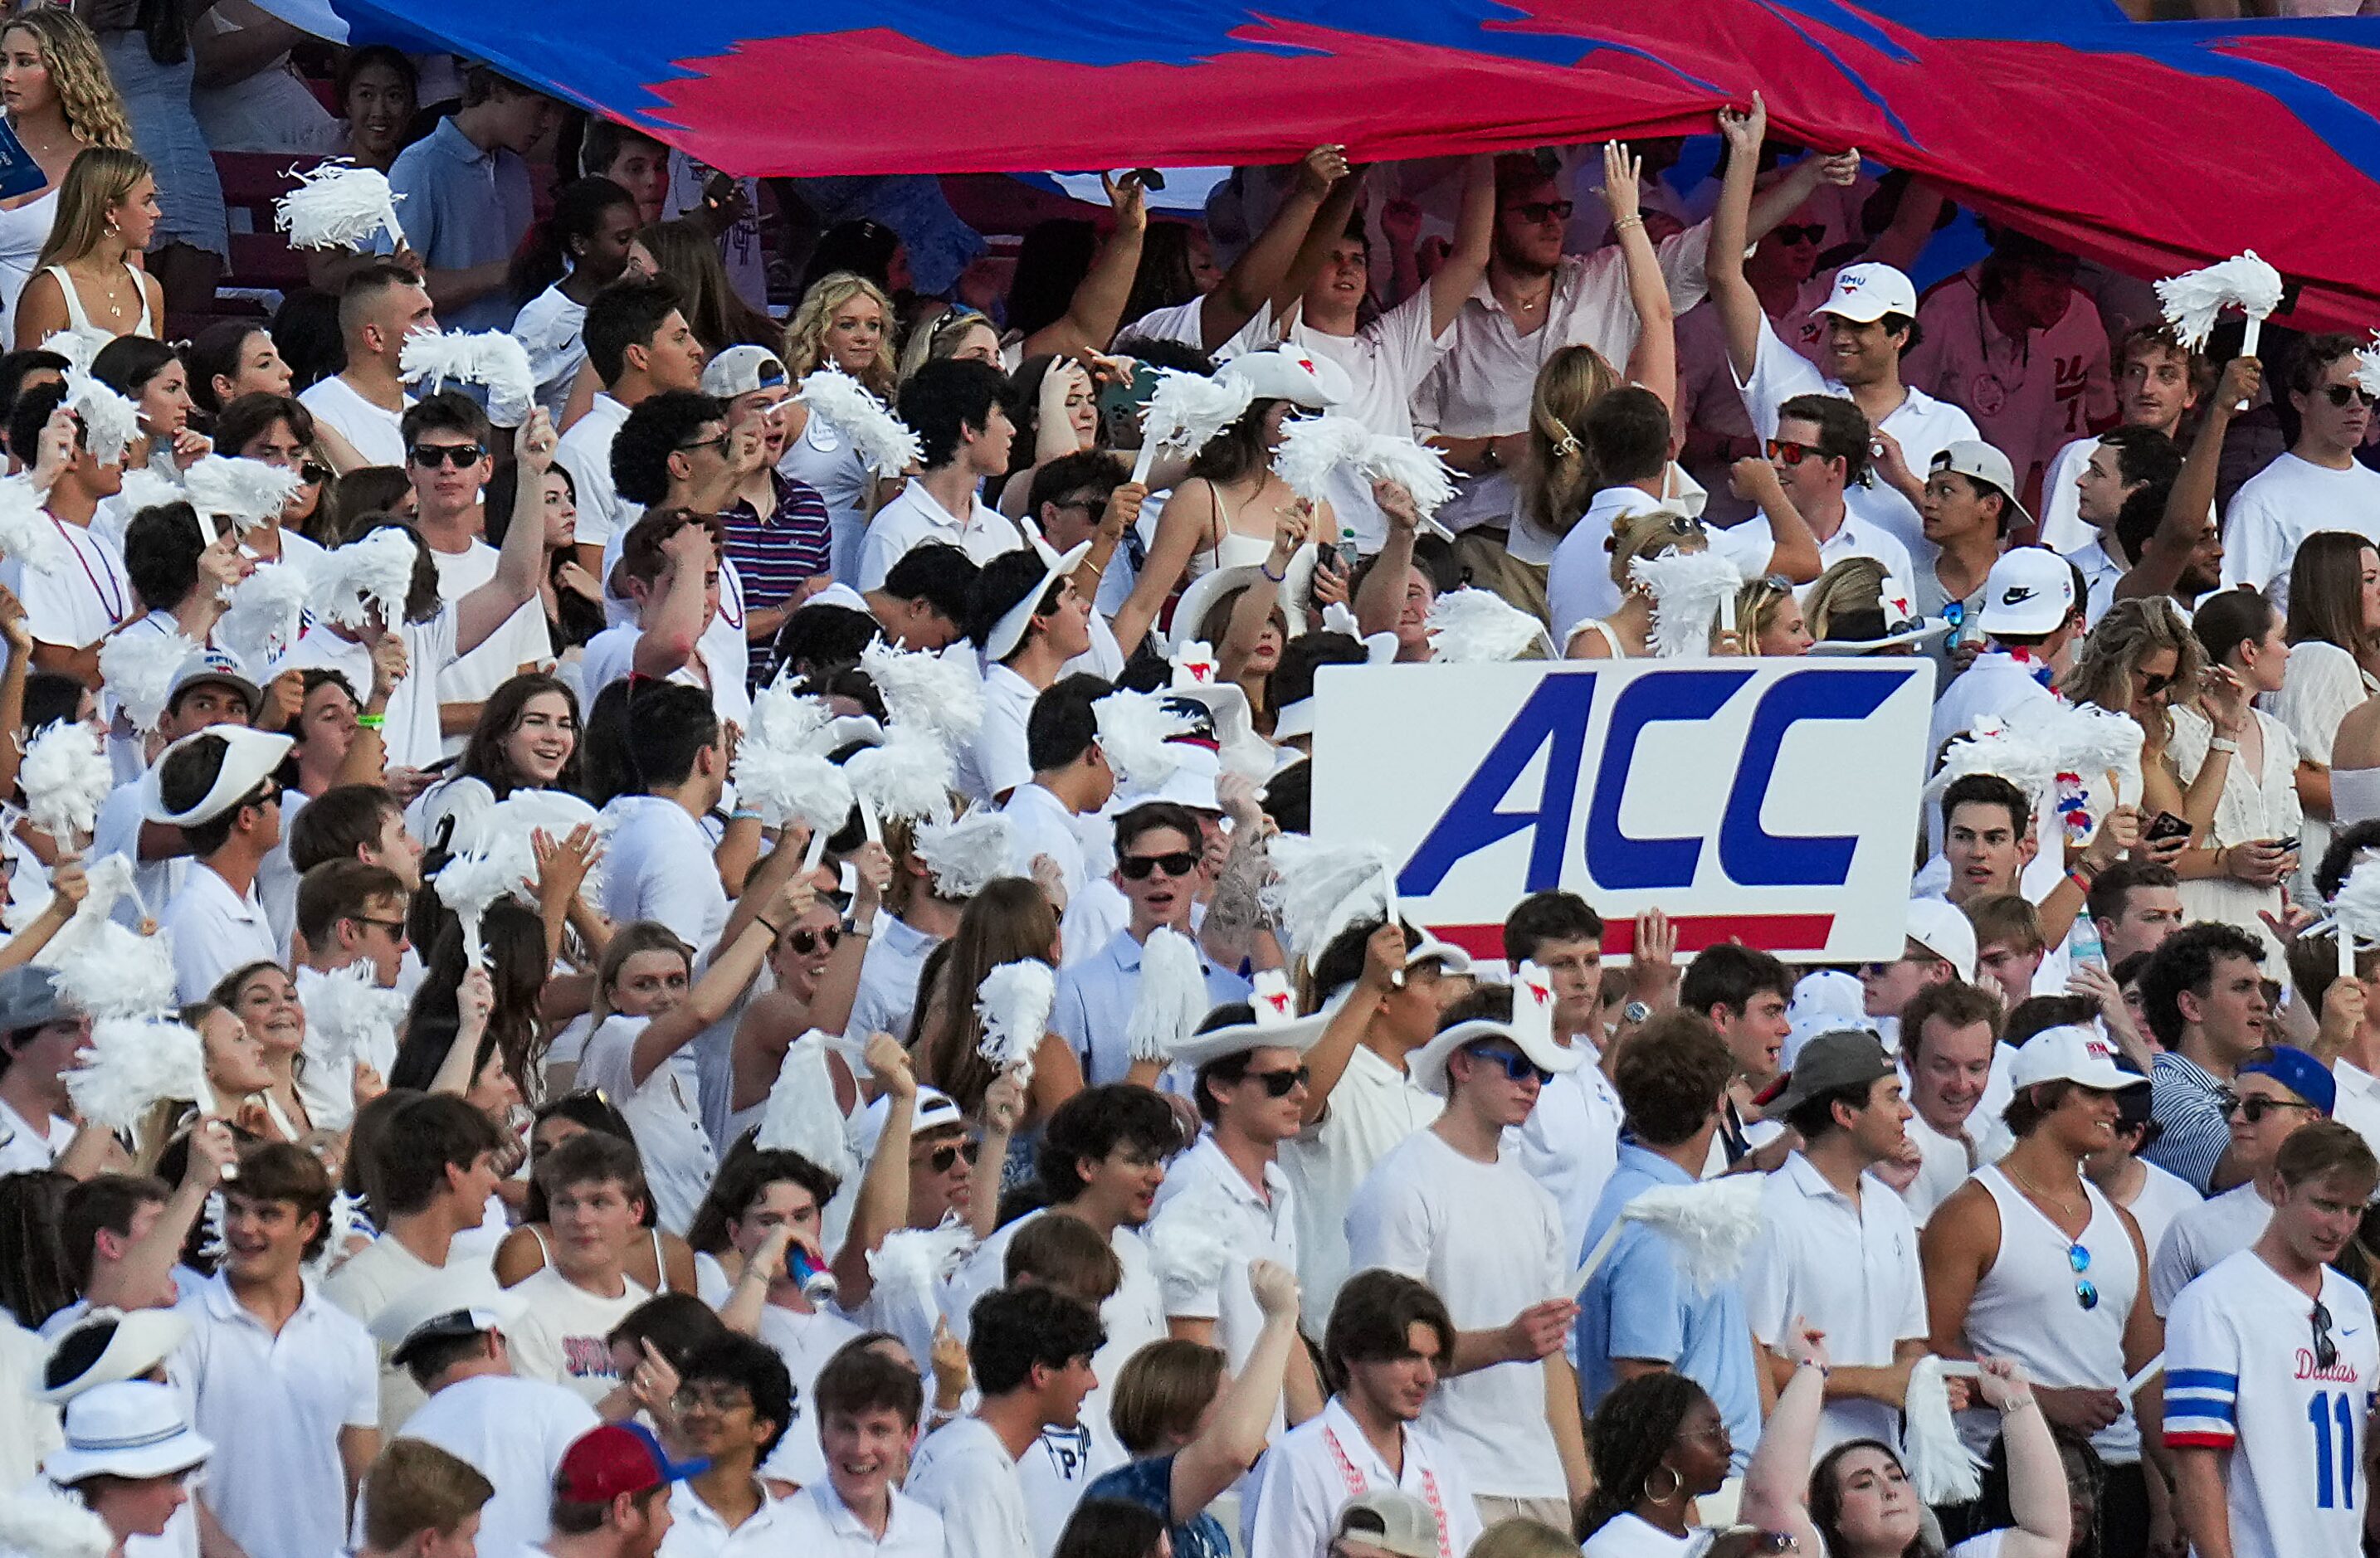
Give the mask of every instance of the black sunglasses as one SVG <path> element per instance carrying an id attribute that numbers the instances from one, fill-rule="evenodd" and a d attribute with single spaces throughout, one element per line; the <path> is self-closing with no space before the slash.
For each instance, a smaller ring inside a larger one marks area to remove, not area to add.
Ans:
<path id="1" fill-rule="evenodd" d="M 1246 1073 L 1243 1080 L 1261 1084 L 1268 1097 L 1273 1099 L 1285 1098 L 1298 1087 L 1309 1083 L 1310 1069 L 1303 1065 L 1292 1069 Z"/>
<path id="2" fill-rule="evenodd" d="M 2368 410 L 2375 405 L 2375 395 L 2357 385 L 2335 384 L 2325 388 L 2324 393 L 2333 406 L 2342 408 L 2348 406 L 2351 401 L 2358 402 Z"/>
<path id="3" fill-rule="evenodd" d="M 946 1174 L 962 1157 L 970 1165 L 976 1164 L 979 1155 L 979 1144 L 972 1140 L 955 1143 L 947 1143 L 933 1150 L 925 1160 L 931 1173 Z"/>
<path id="4" fill-rule="evenodd" d="M 1773 229 L 1771 235 L 1786 245 L 1806 243 L 1815 245 L 1823 239 L 1826 230 L 1824 223 L 1812 223 L 1802 224 L 1782 224 Z"/>
<path id="5" fill-rule="evenodd" d="M 797 955 L 808 956 L 815 953 L 821 945 L 830 951 L 838 947 L 842 936 L 841 927 L 830 925 L 815 931 L 808 928 L 797 928 L 789 933 L 787 939 L 789 948 Z"/>
<path id="6" fill-rule="evenodd" d="M 300 462 L 296 468 L 304 485 L 319 485 L 329 479 L 333 473 L 327 465 L 312 461 Z"/>
<path id="7" fill-rule="evenodd" d="M 487 451 L 482 445 L 474 442 L 469 444 L 414 445 L 408 451 L 408 458 L 414 466 L 426 470 L 435 469 L 442 465 L 456 470 L 466 469 L 486 458 Z"/>
<path id="8" fill-rule="evenodd" d="M 2269 1114 L 2284 1109 L 2313 1110 L 2314 1105 L 2302 1102 L 2272 1098 L 2259 1094 L 2242 1096 L 2226 1093 L 2220 1100 L 2223 1111 L 2227 1116 L 2236 1112 L 2247 1124 L 2257 1125 Z"/>
<path id="9" fill-rule="evenodd" d="M 2324 1304 L 2318 1298 L 2313 1304 L 2311 1315 L 2314 1360 L 2318 1369 L 2325 1371 L 2332 1370 L 2338 1363 L 2338 1350 L 2332 1335 L 2333 1318 Z"/>
<path id="10" fill-rule="evenodd" d="M 1157 870 L 1162 869 L 1167 876 L 1177 878 L 1188 876 L 1196 866 L 1200 857 L 1194 851 L 1174 851 L 1155 855 L 1127 855 L 1119 857 L 1116 870 L 1127 880 L 1138 881 L 1147 879 Z"/>
<path id="11" fill-rule="evenodd" d="M 1538 223 L 1550 219 L 1567 221 L 1573 215 L 1574 203 L 1568 199 L 1556 199 L 1516 203 L 1508 208 L 1521 215 L 1526 223 Z"/>

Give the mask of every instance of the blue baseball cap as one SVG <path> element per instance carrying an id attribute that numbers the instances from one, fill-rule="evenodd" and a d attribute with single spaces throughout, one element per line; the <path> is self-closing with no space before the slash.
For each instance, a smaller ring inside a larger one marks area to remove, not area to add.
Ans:
<path id="1" fill-rule="evenodd" d="M 2331 1072 L 2315 1057 L 2302 1049 L 2288 1045 L 2274 1045 L 2240 1064 L 2238 1074 L 2270 1076 L 2328 1117 L 2334 1112 L 2337 1088 Z"/>

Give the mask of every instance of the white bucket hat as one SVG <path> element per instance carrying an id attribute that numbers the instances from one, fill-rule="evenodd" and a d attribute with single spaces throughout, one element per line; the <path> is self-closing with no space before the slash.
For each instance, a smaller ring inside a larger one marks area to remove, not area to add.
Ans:
<path id="1" fill-rule="evenodd" d="M 44 1457 L 41 1468 L 51 1480 L 66 1487 L 102 1473 L 136 1480 L 185 1473 L 204 1463 L 213 1444 L 190 1426 L 180 1392 L 169 1385 L 136 1378 L 97 1386 L 71 1398 L 64 1411 L 64 1446 Z"/>

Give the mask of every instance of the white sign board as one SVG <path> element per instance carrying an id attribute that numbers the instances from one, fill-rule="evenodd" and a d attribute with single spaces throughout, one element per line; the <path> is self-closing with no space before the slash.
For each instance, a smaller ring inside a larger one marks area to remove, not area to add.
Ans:
<path id="1" fill-rule="evenodd" d="M 1313 779 L 1315 834 L 1328 842 L 1376 841 L 1390 850 L 1405 918 L 1481 955 L 1501 957 L 1500 924 L 1527 893 L 1557 888 L 1579 893 L 1607 922 L 1606 951 L 1626 949 L 1634 914 L 1658 907 L 1678 924 L 1681 952 L 1733 939 L 1797 960 L 1854 962 L 1900 956 L 1934 686 L 1934 667 L 1924 658 L 1802 658 L 1324 668 L 1318 676 Z"/>

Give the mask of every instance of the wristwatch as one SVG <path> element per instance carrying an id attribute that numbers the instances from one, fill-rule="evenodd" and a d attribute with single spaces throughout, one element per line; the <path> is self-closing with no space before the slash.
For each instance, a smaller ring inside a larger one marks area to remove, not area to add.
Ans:
<path id="1" fill-rule="evenodd" d="M 1646 1003 L 1640 1000 L 1631 1000 L 1622 1008 L 1621 1015 L 1624 1024 L 1643 1024 L 1652 1014 L 1652 1008 Z"/>

